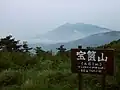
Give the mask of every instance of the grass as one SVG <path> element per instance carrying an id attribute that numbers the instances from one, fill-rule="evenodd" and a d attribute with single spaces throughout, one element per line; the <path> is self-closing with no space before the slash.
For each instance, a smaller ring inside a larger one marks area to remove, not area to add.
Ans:
<path id="1" fill-rule="evenodd" d="M 1 55 L 0 60 L 0 90 L 78 90 L 78 75 L 71 72 L 70 65 L 71 65 L 70 61 L 70 57 L 55 56 L 51 56 L 46 54 L 45 57 L 39 56 L 32 56 L 26 53 L 12 53 L 4 52 L 0 54 Z M 83 73 L 83 90 L 100 90 L 100 76 L 96 75 L 90 75 L 88 74 L 84 75 Z M 119 63 L 117 64 L 118 70 L 118 71 L 115 77 L 107 77 L 106 82 L 107 85 L 119 85 L 120 79 L 119 80 L 120 75 L 119 70 L 120 65 Z M 116 59 L 117 63 L 119 59 Z M 110 90 L 112 90 L 111 88 Z"/>

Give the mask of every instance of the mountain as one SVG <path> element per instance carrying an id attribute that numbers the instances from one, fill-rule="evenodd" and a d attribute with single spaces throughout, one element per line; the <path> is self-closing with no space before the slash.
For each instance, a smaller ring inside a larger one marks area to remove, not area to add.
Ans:
<path id="1" fill-rule="evenodd" d="M 94 34 L 102 32 L 111 31 L 110 29 L 104 28 L 94 25 L 90 24 L 79 23 L 73 24 L 67 23 L 63 25 L 62 25 L 55 29 L 46 33 L 41 35 L 37 35 L 34 39 L 34 40 L 38 40 L 40 42 L 44 42 L 44 43 L 48 42 L 49 43 L 53 43 L 66 42 L 75 40 L 83 38 L 92 34 Z"/>
<path id="2" fill-rule="evenodd" d="M 106 44 L 112 41 L 120 39 L 120 31 L 109 31 L 111 32 L 106 32 L 102 33 L 94 34 L 81 39 L 76 40 L 65 43 L 50 44 L 48 45 L 40 44 L 41 47 L 45 50 L 51 50 L 51 48 L 54 52 L 56 49 L 57 48 L 61 45 L 63 45 L 61 44 L 65 45 L 65 48 L 70 49 L 71 48 L 75 48 L 79 46 L 77 45 L 82 45 L 84 47 L 94 46 L 98 46 Z"/>

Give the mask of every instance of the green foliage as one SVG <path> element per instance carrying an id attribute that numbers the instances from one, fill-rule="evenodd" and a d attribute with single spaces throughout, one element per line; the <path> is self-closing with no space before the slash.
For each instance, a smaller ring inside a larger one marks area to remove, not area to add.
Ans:
<path id="1" fill-rule="evenodd" d="M 8 69 L 10 70 L 5 70 L 0 73 L 0 86 L 4 86 L 13 85 L 21 85 L 22 83 L 22 75 L 20 71 L 16 71 L 12 70 Z"/>
<path id="2" fill-rule="evenodd" d="M 28 51 L 32 49 L 33 48 L 29 48 L 27 42 L 24 41 L 22 47 L 23 45 L 23 51 L 26 52 L 30 52 Z"/>
<path id="3" fill-rule="evenodd" d="M 15 51 L 19 51 L 19 48 L 21 48 L 21 45 L 17 45 L 19 44 L 19 40 L 15 41 L 14 37 L 13 39 L 11 35 L 7 36 L 5 38 L 1 38 L 0 41 L 0 48 L 2 51 L 6 51 L 10 52 Z"/>
<path id="4" fill-rule="evenodd" d="M 64 45 L 61 45 L 60 48 L 57 48 L 58 52 L 56 55 L 52 55 L 52 51 L 43 51 L 41 47 L 37 47 L 34 49 L 36 53 L 35 55 L 32 55 L 29 51 L 31 48 L 28 47 L 27 43 L 24 42 L 23 45 L 19 44 L 19 41 L 15 41 L 15 39 L 10 39 L 12 38 L 11 36 L 7 36 L 6 38 L 1 39 L 0 44 L 0 46 L 2 50 L 0 53 L 0 90 L 49 90 L 78 90 L 78 75 L 71 72 L 71 71 L 70 50 L 66 51 L 66 48 L 63 48 Z M 115 88 L 119 88 L 120 82 L 120 60 L 119 62 L 120 56 L 120 50 L 119 52 L 120 46 L 120 40 L 116 41 L 114 41 L 108 44 L 102 45 L 104 46 L 94 47 L 95 48 L 108 49 L 110 48 L 115 49 L 115 53 L 116 71 L 114 77 L 110 76 L 107 76 L 106 81 L 106 88 L 110 90 L 118 90 Z M 88 75 L 90 74 L 84 75 L 83 73 L 83 86 L 84 90 L 100 90 L 101 86 L 100 81 L 101 83 L 101 77 L 98 75 Z M 93 47 L 88 47 L 88 49 L 93 49 Z M 17 52 L 15 51 L 18 50 Z"/>
<path id="5" fill-rule="evenodd" d="M 64 45 L 60 45 L 60 47 L 55 49 L 59 50 L 58 51 L 58 55 L 59 55 L 63 56 L 66 50 L 66 48 L 64 48 Z"/>
<path id="6" fill-rule="evenodd" d="M 19 42 L 21 40 L 15 40 L 15 38 L 12 38 L 12 35 L 9 35 L 4 38 L 1 38 L 0 41 L 0 47 L 1 51 L 6 51 L 11 52 L 15 51 L 16 52 L 27 52 L 33 48 L 29 48 L 26 42 L 25 43 L 24 41 L 22 46 Z"/>

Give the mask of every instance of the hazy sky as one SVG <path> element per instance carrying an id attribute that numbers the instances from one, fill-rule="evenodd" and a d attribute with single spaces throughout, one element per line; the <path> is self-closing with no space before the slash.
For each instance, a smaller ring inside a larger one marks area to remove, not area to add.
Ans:
<path id="1" fill-rule="evenodd" d="M 97 25 L 102 26 L 116 30 L 120 30 L 120 0 L 0 0 L 0 36 L 9 35 L 7 34 L 11 33 L 17 38 L 22 39 L 26 39 L 34 37 L 37 34 L 44 33 L 57 27 L 67 22 L 70 23 L 77 23 L 79 22 L 93 24 Z"/>

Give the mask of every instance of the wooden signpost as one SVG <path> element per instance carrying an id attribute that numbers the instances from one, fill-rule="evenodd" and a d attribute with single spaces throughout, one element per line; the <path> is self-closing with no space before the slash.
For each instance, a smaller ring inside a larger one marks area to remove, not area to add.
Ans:
<path id="1" fill-rule="evenodd" d="M 95 49 L 97 50 L 93 49 L 94 50 L 90 49 L 82 49 L 82 47 L 78 47 L 78 48 L 71 49 L 71 69 L 73 73 L 78 73 L 79 77 L 79 90 L 82 90 L 82 73 L 98 74 L 103 76 L 102 79 L 102 90 L 105 90 L 105 76 L 108 75 L 113 75 L 114 73 L 114 50 L 111 49 L 107 50 L 102 49 L 104 50 Z"/>

